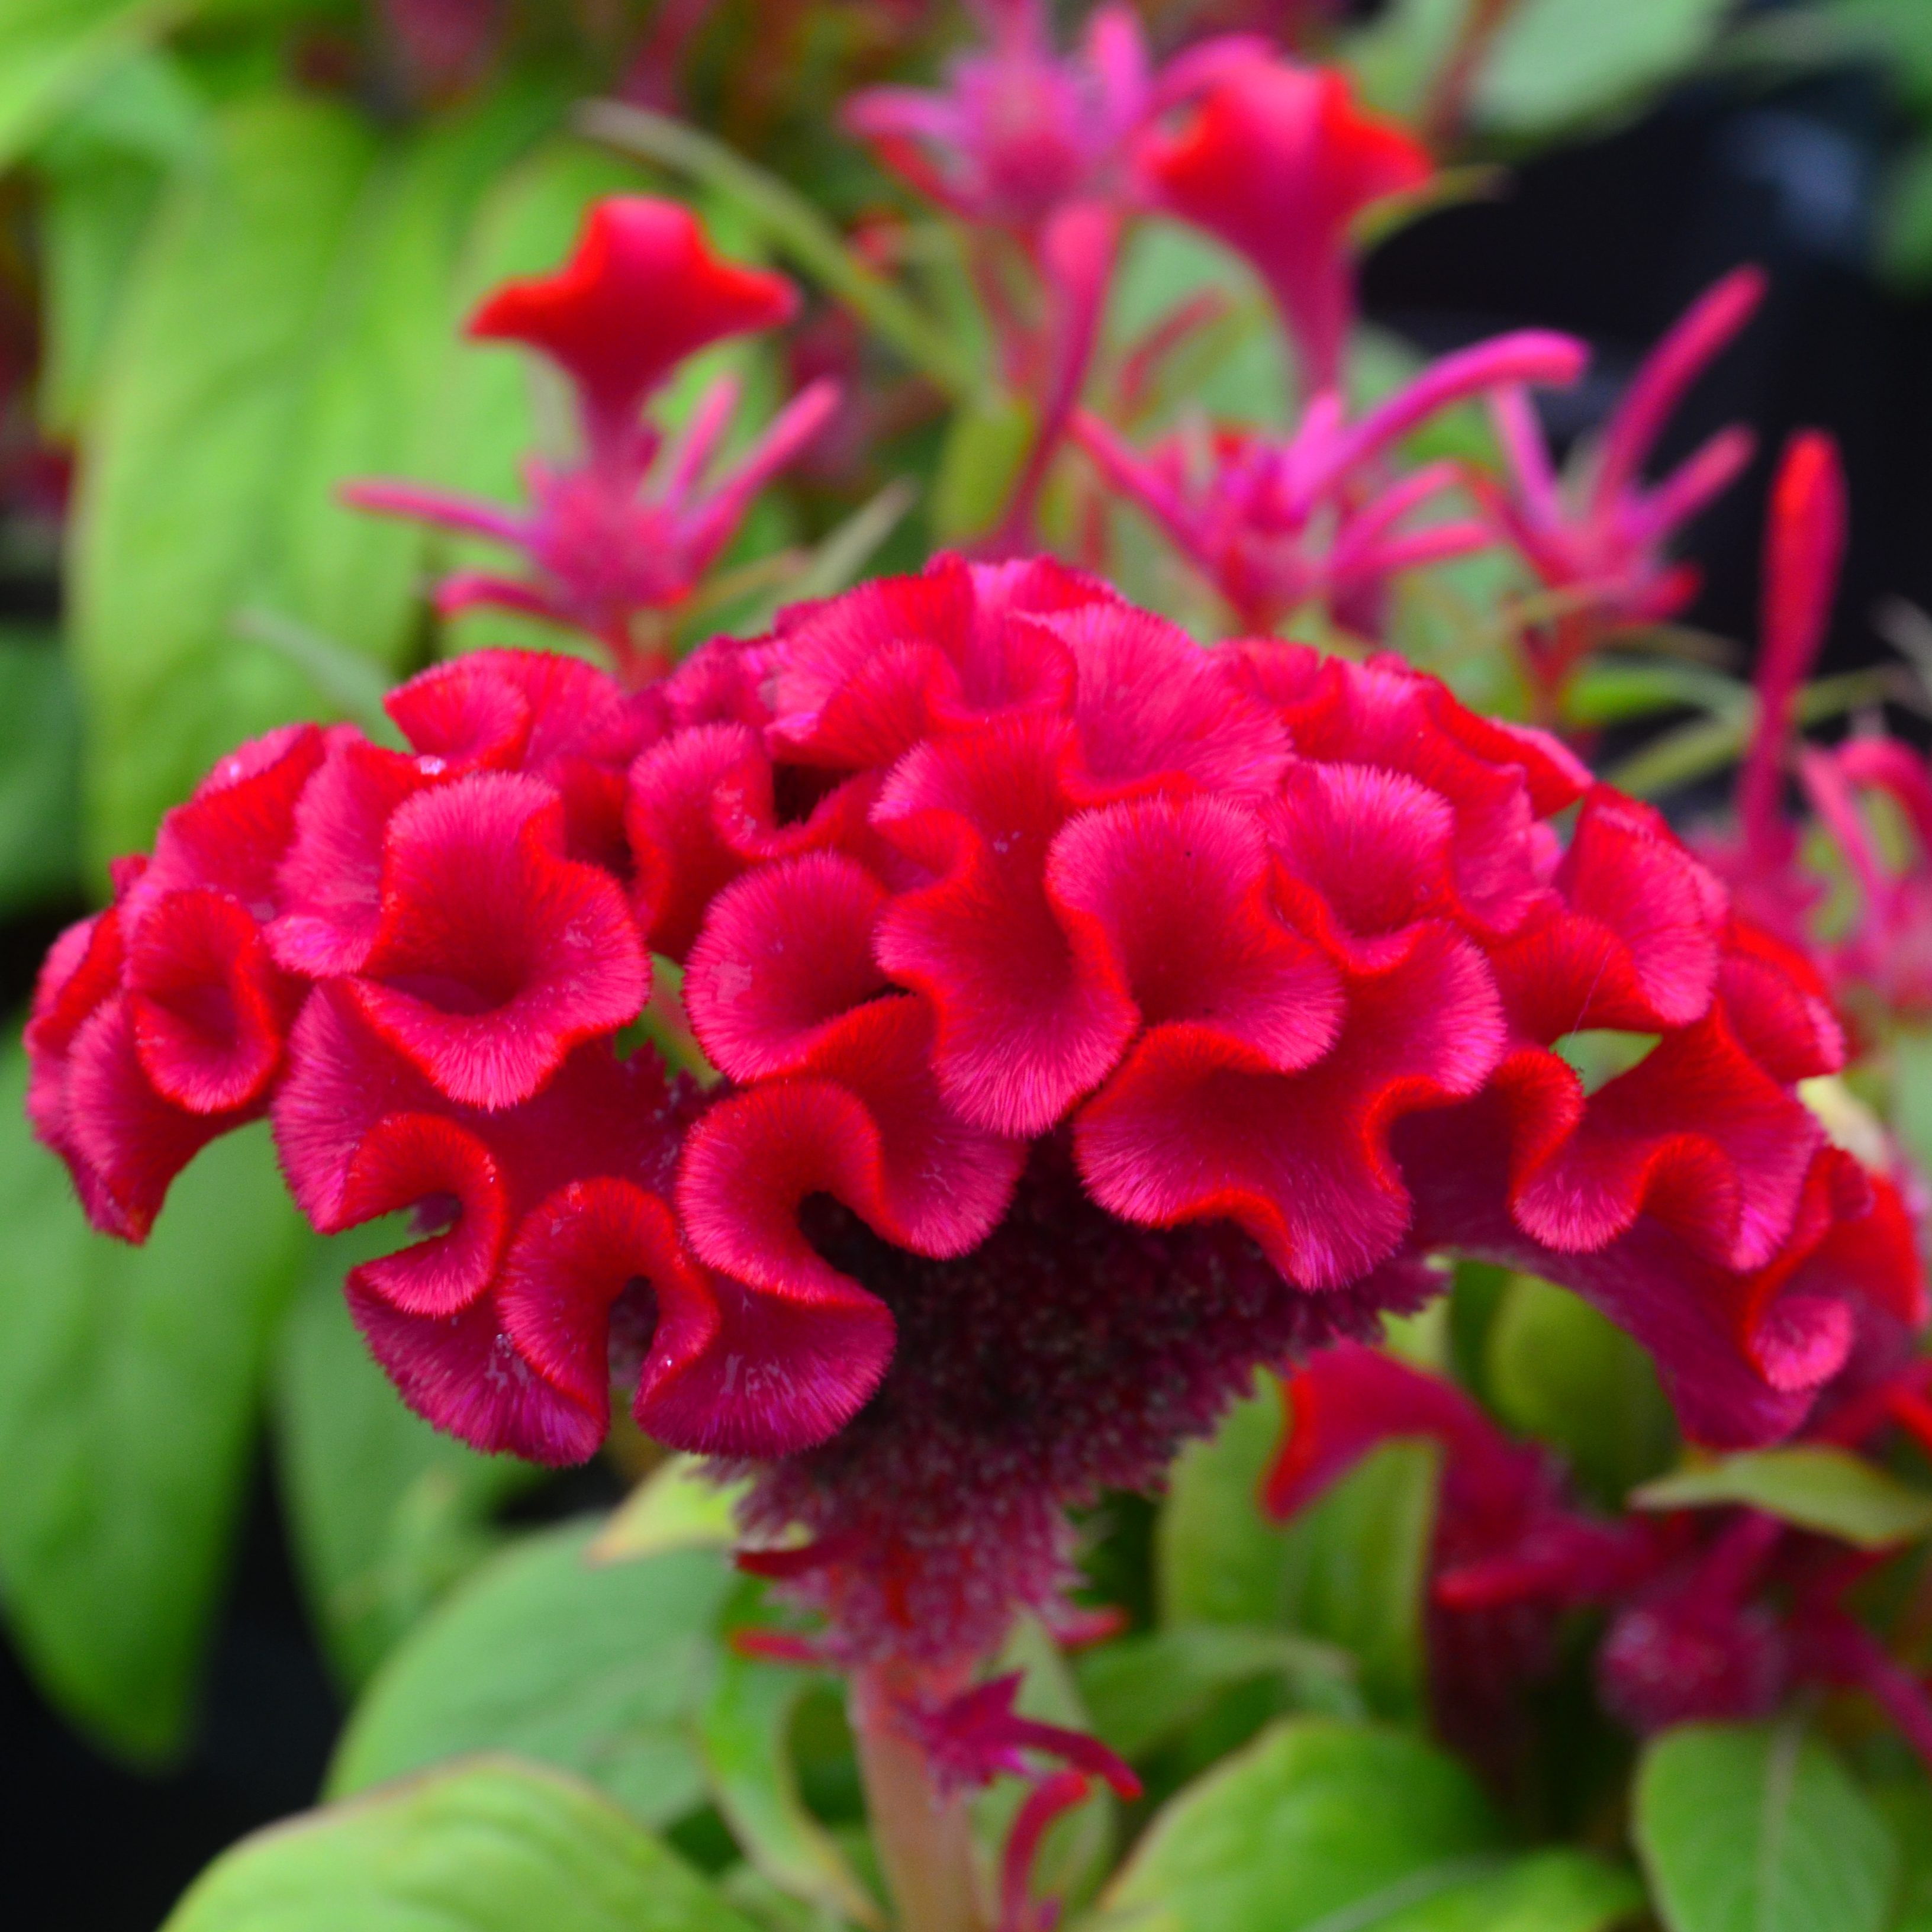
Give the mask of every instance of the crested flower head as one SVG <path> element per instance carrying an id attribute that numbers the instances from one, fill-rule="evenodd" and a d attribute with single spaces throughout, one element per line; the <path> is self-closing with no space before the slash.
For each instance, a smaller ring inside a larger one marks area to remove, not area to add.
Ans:
<path id="1" fill-rule="evenodd" d="M 599 640 L 630 682 L 642 682 L 664 669 L 662 657 L 636 634 L 638 617 L 680 604 L 730 540 L 758 490 L 814 437 L 837 404 L 837 385 L 821 379 L 800 392 L 736 462 L 715 474 L 740 399 L 736 381 L 722 376 L 698 401 L 680 431 L 669 437 L 639 413 L 644 403 L 684 358 L 727 337 L 780 326 L 796 311 L 796 294 L 782 278 L 717 257 L 690 210 L 666 200 L 630 196 L 601 200 L 590 212 L 572 258 L 554 274 L 508 283 L 484 301 L 469 321 L 472 337 L 521 343 L 553 361 L 574 383 L 586 446 L 574 466 L 528 465 L 529 508 L 520 512 L 414 484 L 371 480 L 348 486 L 346 499 L 362 509 L 414 518 L 524 553 L 530 568 L 521 577 L 472 568 L 454 572 L 437 587 L 436 606 L 446 615 L 480 606 L 509 609 L 584 632 Z"/>
<path id="2" fill-rule="evenodd" d="M 511 281 L 495 291 L 470 316 L 468 332 L 478 339 L 517 341 L 552 359 L 572 380 L 592 440 L 628 434 L 639 406 L 682 359 L 731 334 L 772 328 L 790 320 L 798 308 L 795 290 L 781 277 L 730 262 L 712 254 L 696 217 L 684 206 L 651 196 L 608 197 L 592 207 L 570 260 L 552 274 Z"/>
<path id="3" fill-rule="evenodd" d="M 1731 918 L 1721 888 L 1652 812 L 1599 787 L 1554 740 L 1469 713 L 1438 682 L 1386 658 L 1360 666 L 1270 640 L 1207 650 L 1096 581 L 1046 561 L 988 567 L 943 557 L 927 572 L 790 610 L 768 639 L 715 644 L 640 695 L 573 660 L 488 652 L 427 672 L 389 700 L 410 752 L 384 751 L 346 727 L 280 734 L 239 753 L 164 825 L 151 863 L 124 868 L 116 905 L 50 955 L 31 1025 L 34 1115 L 102 1227 L 138 1237 L 178 1168 L 212 1135 L 266 1110 L 297 1202 L 326 1230 L 413 1208 L 419 1238 L 351 1279 L 350 1300 L 371 1346 L 420 1411 L 478 1446 L 566 1461 L 596 1446 L 614 1378 L 653 1436 L 758 1469 L 745 1512 L 754 1532 L 810 1532 L 780 1557 L 793 1588 L 826 1610 L 838 1654 L 956 1658 L 982 1653 L 1018 1604 L 1049 1602 L 1066 1576 L 1066 1505 L 1150 1480 L 1252 1372 L 1420 1303 L 1441 1250 L 1484 1254 L 1575 1285 L 1651 1345 L 1694 1432 L 1730 1444 L 1787 1432 L 1844 1361 L 1862 1310 L 1916 1313 L 1913 1266 L 1865 1172 L 1825 1140 L 1792 1086 L 1838 1064 L 1839 1034 L 1808 968 Z M 652 953 L 680 962 L 688 1019 L 723 1080 L 699 1096 L 617 1041 L 646 999 Z M 1579 1028 L 1652 1036 L 1641 1064 L 1590 1093 L 1557 1048 Z"/>
<path id="4" fill-rule="evenodd" d="M 1216 236 L 1250 260 L 1274 297 L 1300 354 L 1310 388 L 1336 388 L 1354 302 L 1350 224 L 1372 202 L 1424 185 L 1432 171 L 1429 153 L 1396 125 L 1363 112 L 1340 72 L 1274 58 L 1232 62 L 1188 76 L 1178 127 L 1151 126 L 1138 142 L 1136 161 L 1149 194 L 1169 212 Z"/>

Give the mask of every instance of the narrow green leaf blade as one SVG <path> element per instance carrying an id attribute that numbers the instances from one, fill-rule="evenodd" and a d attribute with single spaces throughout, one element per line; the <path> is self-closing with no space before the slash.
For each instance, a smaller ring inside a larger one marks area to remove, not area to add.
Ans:
<path id="1" fill-rule="evenodd" d="M 1877 1932 L 1886 1922 L 1898 1875 L 1899 1850 L 1889 1829 L 1825 1745 L 1793 1724 L 1772 1726 L 1685 1726 L 1655 1738 L 1644 1751 L 1634 1788 L 1634 1838 L 1666 1932 Z"/>
<path id="2" fill-rule="evenodd" d="M 1844 1449 L 1827 1444 L 1798 1444 L 1731 1455 L 1707 1466 L 1682 1470 L 1642 1486 L 1629 1498 L 1637 1507 L 1658 1510 L 1728 1504 L 1748 1504 L 1800 1527 L 1838 1538 L 1863 1549 L 1882 1549 L 1932 1534 L 1932 1494 L 1911 1487 L 1883 1469 Z"/>
<path id="3" fill-rule="evenodd" d="M 147 1246 L 132 1250 L 88 1229 L 60 1163 L 32 1140 L 22 1118 L 25 1056 L 10 1046 L 0 1069 L 0 1583 L 14 1636 L 42 1687 L 84 1728 L 115 1750 L 142 1760 L 163 1758 L 183 1741 L 201 1658 L 250 1464 L 260 1378 L 272 1333 L 308 1238 L 283 1190 L 264 1127 L 218 1142 L 182 1176 Z"/>
<path id="4" fill-rule="evenodd" d="M 364 1802 L 332 1807 L 247 1838 L 206 1872 L 166 1922 L 164 1932 L 755 1932 L 706 1882 L 596 1791 L 550 1771 L 511 1761 L 484 1760 L 405 1785 Z"/>
<path id="5" fill-rule="evenodd" d="M 670 1822 L 703 1802 L 705 1783 L 686 1728 L 712 1681 L 718 1650 L 714 1630 L 735 1576 L 722 1553 L 704 1549 L 673 1551 L 636 1562 L 597 1567 L 585 1560 L 595 1524 L 578 1522 L 530 1537 L 499 1555 L 456 1590 L 388 1659 L 353 1714 L 328 1775 L 328 1791 L 338 1796 L 470 1751 L 506 1749 L 586 1776 L 648 1825 Z"/>

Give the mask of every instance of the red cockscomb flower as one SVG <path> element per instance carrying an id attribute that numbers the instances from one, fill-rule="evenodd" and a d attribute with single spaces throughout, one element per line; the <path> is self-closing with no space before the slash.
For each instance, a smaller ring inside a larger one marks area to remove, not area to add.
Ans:
<path id="1" fill-rule="evenodd" d="M 526 578 L 464 569 L 438 586 L 436 605 L 446 615 L 481 605 L 511 609 L 583 631 L 604 644 L 617 668 L 634 682 L 662 672 L 663 662 L 633 634 L 636 616 L 681 602 L 732 538 L 758 491 L 814 437 L 837 404 L 837 385 L 820 380 L 795 396 L 749 449 L 719 476 L 710 473 L 737 408 L 738 385 L 722 377 L 699 400 L 680 433 L 668 438 L 639 412 L 680 361 L 722 339 L 785 323 L 797 309 L 796 293 L 783 278 L 713 255 L 694 215 L 679 203 L 631 196 L 604 200 L 592 208 L 571 260 L 554 274 L 506 284 L 479 305 L 468 324 L 473 338 L 522 343 L 557 364 L 574 384 L 585 443 L 584 460 L 572 469 L 529 464 L 530 510 L 520 512 L 423 486 L 381 480 L 353 483 L 344 493 L 349 502 L 372 512 L 411 518 L 524 552 L 532 568 Z"/>
<path id="2" fill-rule="evenodd" d="M 1343 350 L 1355 303 L 1348 226 L 1374 201 L 1422 186 L 1433 171 L 1429 153 L 1397 126 L 1362 112 L 1340 73 L 1278 59 L 1235 62 L 1198 77 L 1178 128 L 1150 128 L 1140 139 L 1136 158 L 1150 194 L 1162 207 L 1216 236 L 1248 258 L 1270 289 L 1298 348 L 1310 391 L 1339 388 Z"/>
<path id="3" fill-rule="evenodd" d="M 68 1160 L 97 1224 L 138 1237 L 172 1174 L 207 1137 L 266 1110 L 297 1201 L 330 1230 L 413 1207 L 422 1238 L 352 1279 L 356 1318 L 412 1403 L 473 1443 L 563 1461 L 596 1445 L 615 1376 L 646 1430 L 670 1444 L 758 1465 L 746 1526 L 810 1533 L 784 1559 L 790 1588 L 830 1611 L 834 1655 L 956 1660 L 984 1653 L 1018 1603 L 1050 1601 L 1066 1575 L 1066 1504 L 1154 1480 L 1183 1438 L 1204 1431 L 1252 1372 L 1420 1303 L 1440 1250 L 1487 1255 L 1576 1285 L 1652 1346 L 1694 1432 L 1736 1444 L 1787 1432 L 1845 1359 L 1858 1310 L 1916 1319 L 1916 1268 L 1856 1162 L 1826 1144 L 1792 1085 L 1838 1064 L 1838 1033 L 1809 969 L 1731 917 L 1721 889 L 1652 812 L 1601 788 L 1552 740 L 1470 714 L 1437 682 L 1387 658 L 1360 666 L 1267 640 L 1202 650 L 1172 626 L 1052 562 L 975 567 L 952 560 L 788 613 L 768 639 L 714 644 L 641 694 L 572 660 L 488 652 L 429 671 L 389 700 L 412 753 L 383 752 L 346 727 L 281 733 L 238 754 L 164 824 L 151 864 L 124 868 L 116 904 L 51 954 L 29 1028 L 35 1122 Z M 616 1042 L 646 995 L 650 952 L 680 962 L 689 1021 L 724 1081 L 700 1100 Z M 1580 1028 L 1655 1035 L 1642 1064 L 1590 1094 L 1555 1048 Z"/>

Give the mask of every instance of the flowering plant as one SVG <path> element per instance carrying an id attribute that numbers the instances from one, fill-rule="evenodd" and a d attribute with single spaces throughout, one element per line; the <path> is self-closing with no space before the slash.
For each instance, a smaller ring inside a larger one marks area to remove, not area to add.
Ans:
<path id="1" fill-rule="evenodd" d="M 1922 1563 L 1932 1533 L 1919 1105 L 1932 789 L 1918 752 L 1873 716 L 1830 747 L 1804 730 L 1844 544 L 1844 488 L 1822 432 L 1778 458 L 1754 699 L 1734 680 L 1664 656 L 1665 699 L 1720 691 L 1735 804 L 1714 818 L 1661 809 L 1602 770 L 1592 705 L 1683 640 L 1697 584 L 1682 538 L 1753 454 L 1723 429 L 1658 481 L 1650 459 L 1691 387 L 1749 325 L 1766 278 L 1723 277 L 1559 467 L 1538 398 L 1574 389 L 1592 359 L 1572 336 L 1519 328 L 1368 375 L 1357 281 L 1364 238 L 1457 184 L 1508 9 L 1474 8 L 1419 97 L 1372 105 L 1314 29 L 1209 34 L 1096 8 L 1066 46 L 1038 0 L 979 0 L 972 40 L 922 78 L 916 9 L 862 13 L 874 38 L 836 110 L 881 199 L 840 226 L 774 172 L 664 110 L 682 99 L 705 10 L 663 6 L 578 124 L 477 216 L 466 262 L 394 372 L 436 405 L 406 436 L 344 437 L 322 518 L 229 587 L 219 650 L 199 640 L 150 690 L 142 761 L 100 764 L 96 903 L 46 951 L 25 1024 L 17 1085 L 25 1221 L 125 1283 L 135 1321 L 164 1324 L 198 1296 L 258 1357 L 280 1318 L 278 1438 L 319 1614 L 346 1681 L 361 1688 L 312 1816 L 220 1859 L 169 1924 L 201 1932 L 278 1920 L 976 1931 L 1174 1926 L 1816 1923 L 1881 1929 L 1931 1802 Z M 312 99 L 226 122 L 152 244 L 195 310 L 197 240 L 261 216 L 250 157 L 297 148 L 414 273 L 452 176 L 500 143 L 513 153 L 538 111 L 506 84 L 508 15 L 394 5 L 383 58 L 428 118 L 402 190 L 352 154 L 352 128 Z M 138 622 L 142 427 L 132 362 L 102 382 L 75 536 L 84 662 Z M 155 1751 L 179 1728 L 182 1690 L 128 1718 L 46 1588 L 20 1592 L 46 1680 L 124 1750 Z M 1188 400 L 1216 358 L 1259 348 L 1281 418 Z M 1127 320 L 1136 277 L 1185 260 L 1150 314 Z M 344 573 L 388 569 L 384 611 L 349 602 Z M 536 1532 L 499 1512 L 601 1506 Z M 1478 596 L 1446 644 L 1423 610 Z"/>

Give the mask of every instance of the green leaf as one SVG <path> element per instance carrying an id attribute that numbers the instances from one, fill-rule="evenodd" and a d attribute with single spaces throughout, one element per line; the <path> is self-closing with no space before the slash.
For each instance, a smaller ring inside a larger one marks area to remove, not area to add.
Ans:
<path id="1" fill-rule="evenodd" d="M 1476 120 L 1490 131 L 1519 136 L 1544 136 L 1638 105 L 1648 94 L 1676 79 L 1703 57 L 1714 40 L 1731 0 L 1619 0 L 1608 6 L 1594 0 L 1522 0 L 1508 15 L 1478 77 L 1472 100 Z"/>
<path id="2" fill-rule="evenodd" d="M 80 723 L 72 680 L 64 659 L 52 639 L 0 631 L 0 915 L 75 895 L 79 887 L 78 799 Z"/>
<path id="3" fill-rule="evenodd" d="M 941 542 L 956 542 L 986 532 L 1008 503 L 1034 438 L 1036 414 L 1029 400 L 1018 395 L 996 392 L 969 400 L 956 408 L 948 427 L 933 488 L 930 514 L 935 536 Z"/>
<path id="4" fill-rule="evenodd" d="M 341 1289 L 346 1268 L 394 1245 L 380 1232 L 362 1232 L 316 1245 L 278 1341 L 273 1414 L 283 1498 L 309 1601 L 334 1666 L 346 1684 L 359 1685 L 431 1606 L 496 1546 L 488 1524 L 490 1510 L 538 1473 L 511 1457 L 482 1457 L 406 1408 L 352 1323 Z"/>
<path id="5" fill-rule="evenodd" d="M 617 1562 L 652 1556 L 667 1550 L 694 1548 L 730 1549 L 738 1540 L 734 1507 L 749 1486 L 749 1479 L 722 1485 L 707 1478 L 705 1458 L 678 1454 L 670 1458 L 643 1480 L 614 1513 L 589 1550 L 596 1562 Z"/>
<path id="6" fill-rule="evenodd" d="M 1893 1029 L 1888 1042 L 1892 1064 L 1892 1088 L 1889 1112 L 1891 1124 L 1922 1171 L 1932 1155 L 1932 1028 L 1901 1025 Z"/>
<path id="7" fill-rule="evenodd" d="M 1634 1786 L 1634 1838 L 1666 1932 L 1876 1932 L 1885 1924 L 1898 1873 L 1899 1852 L 1889 1830 L 1824 1744 L 1790 1723 L 1774 1726 L 1688 1726 L 1666 1732 L 1646 1747 Z"/>
<path id="8" fill-rule="evenodd" d="M 509 1761 L 483 1761 L 407 1784 L 370 1800 L 330 1808 L 254 1835 L 228 1852 L 201 1877 L 166 1922 L 164 1932 L 754 1932 L 707 1883 L 597 1792 L 556 1773 Z"/>
<path id="9" fill-rule="evenodd" d="M 1553 1851 L 1512 1862 L 1504 1856 L 1498 1826 L 1472 1776 L 1454 1761 L 1406 1734 L 1320 1719 L 1294 1719 L 1278 1725 L 1181 1792 L 1155 1819 L 1084 1925 L 1094 1931 L 1138 1924 L 1174 1932 L 1594 1932 L 1627 1914 L 1641 1899 L 1626 1874 L 1579 1853 Z"/>
<path id="10" fill-rule="evenodd" d="M 1257 1500 L 1260 1481 L 1282 1434 L 1283 1422 L 1278 1384 L 1271 1376 L 1258 1378 L 1261 1392 L 1235 1406 L 1210 1441 L 1188 1444 L 1174 1462 L 1156 1521 L 1154 1543 L 1156 1600 L 1162 1625 L 1228 1624 L 1278 1628 L 1286 1616 L 1290 1593 L 1288 1532 L 1264 1517 Z"/>
<path id="11" fill-rule="evenodd" d="M 112 1750 L 141 1760 L 162 1758 L 183 1742 L 203 1651 L 250 1463 L 260 1380 L 270 1336 L 308 1238 L 282 1189 L 264 1126 L 218 1142 L 181 1177 L 147 1246 L 134 1250 L 94 1234 L 86 1226 L 61 1164 L 31 1139 L 22 1116 L 25 1056 L 13 1046 L 0 1072 L 0 1582 L 14 1636 L 39 1682 L 72 1718 Z"/>
<path id="12" fill-rule="evenodd" d="M 1329 1712 L 1356 1702 L 1354 1661 L 1346 1650 L 1284 1631 L 1233 1625 L 1196 1624 L 1138 1634 L 1083 1652 L 1075 1661 L 1076 1675 L 1096 1735 L 1124 1757 L 1138 1758 L 1167 1742 L 1206 1712 L 1216 1697 L 1232 1688 L 1263 1679 L 1278 1680 L 1298 1702 L 1315 1702 Z"/>
<path id="13" fill-rule="evenodd" d="M 1498 1417 L 1514 1430 L 1554 1444 L 1565 1453 L 1578 1477 L 1604 1502 L 1619 1505 L 1629 1489 L 1670 1466 L 1677 1442 L 1672 1412 L 1647 1352 L 1607 1319 L 1571 1293 L 1532 1276 L 1512 1276 L 1486 1331 L 1484 1386 Z"/>
<path id="14" fill-rule="evenodd" d="M 87 436 L 70 562 L 79 666 L 88 703 L 88 804 L 92 856 L 146 842 L 158 814 L 238 739 L 315 710 L 322 695 L 297 664 L 233 631 L 236 611 L 258 604 L 340 641 L 381 668 L 398 665 L 416 624 L 424 538 L 412 526 L 354 513 L 337 499 L 340 483 L 361 473 L 421 474 L 435 445 L 442 376 L 457 356 L 454 266 L 473 197 L 542 122 L 544 103 L 521 94 L 490 101 L 384 152 L 348 111 L 316 100 L 252 98 L 217 122 L 206 158 L 176 170 L 140 251 L 106 355 Z"/>
<path id="15" fill-rule="evenodd" d="M 10 166 L 56 118 L 128 51 L 158 36 L 194 10 L 193 0 L 10 0 L 0 11 L 0 169 Z"/>
<path id="16" fill-rule="evenodd" d="M 116 60 L 78 108 L 34 153 L 34 163 L 44 184 L 38 211 L 44 304 L 44 343 L 36 410 L 44 428 L 70 435 L 78 429 L 90 408 L 101 357 L 129 269 L 169 169 L 190 160 L 200 148 L 206 118 L 202 105 L 169 57 L 150 49 Z"/>
<path id="17" fill-rule="evenodd" d="M 1748 716 L 1754 701 L 1749 686 L 1716 669 L 1692 662 L 1600 657 L 1586 663 L 1566 688 L 1563 702 L 1566 720 L 1580 727 L 1600 727 L 1642 717 L 1675 707 L 1689 706 L 1724 718 Z"/>
<path id="18" fill-rule="evenodd" d="M 1725 1504 L 1745 1504 L 1794 1525 L 1834 1537 L 1862 1549 L 1877 1550 L 1918 1539 L 1932 1532 L 1932 1493 L 1911 1487 L 1882 1468 L 1833 1444 L 1799 1444 L 1730 1455 L 1705 1466 L 1685 1468 L 1645 1484 L 1629 1498 L 1636 1507 L 1659 1510 Z"/>
<path id="19" fill-rule="evenodd" d="M 776 1666 L 727 1652 L 719 1660 L 715 1684 L 695 1715 L 695 1736 L 711 1793 L 742 1850 L 757 1870 L 781 1890 L 863 1927 L 878 1928 L 885 1924 L 880 1909 L 862 1886 L 832 1836 L 807 1810 L 800 1796 L 788 1748 L 790 1721 L 799 1701 L 812 1687 L 810 1678 L 799 1670 Z"/>
<path id="20" fill-rule="evenodd" d="M 466 1752 L 503 1748 L 586 1775 L 649 1825 L 670 1822 L 703 1802 L 704 1778 L 686 1728 L 712 1683 L 717 1654 L 714 1626 L 735 1580 L 727 1558 L 712 1550 L 680 1550 L 632 1562 L 597 1568 L 585 1559 L 596 1524 L 579 1522 L 530 1537 L 486 1564 L 429 1616 L 387 1660 L 353 1714 L 327 1779 L 329 1794 L 340 1796 Z"/>
<path id="21" fill-rule="evenodd" d="M 1384 1714 L 1411 1717 L 1419 1712 L 1425 1686 L 1422 1628 L 1427 1558 L 1432 1533 L 1438 1451 L 1426 1442 L 1393 1442 L 1379 1448 L 1292 1526 L 1279 1528 L 1263 1518 L 1256 1498 L 1260 1478 L 1282 1430 L 1280 1400 L 1271 1394 L 1237 1406 L 1212 1442 L 1190 1446 L 1176 1462 L 1156 1529 L 1156 1585 L 1163 1624 L 1227 1624 L 1292 1628 L 1343 1648 L 1355 1657 L 1370 1707 Z"/>

